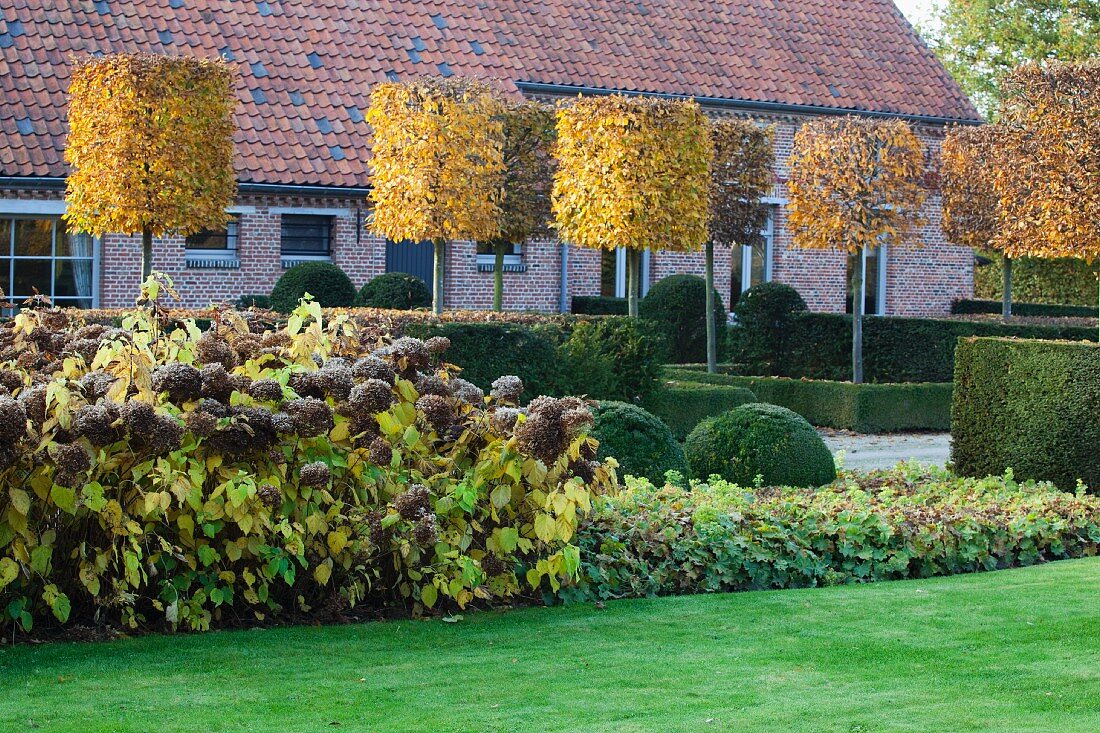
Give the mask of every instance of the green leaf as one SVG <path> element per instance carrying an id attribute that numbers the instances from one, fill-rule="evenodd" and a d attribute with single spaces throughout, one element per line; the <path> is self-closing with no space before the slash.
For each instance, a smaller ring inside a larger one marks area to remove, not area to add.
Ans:
<path id="1" fill-rule="evenodd" d="M 37 573 L 44 576 L 48 575 L 49 567 L 52 557 L 52 547 L 44 545 L 40 545 L 31 550 L 31 568 Z"/>
<path id="2" fill-rule="evenodd" d="M 419 432 L 414 425 L 409 425 L 404 432 L 403 439 L 404 443 L 410 448 L 412 448 L 420 442 L 421 437 Z"/>
<path id="3" fill-rule="evenodd" d="M 84 505 L 90 510 L 94 512 L 100 512 L 107 506 L 108 502 L 104 496 L 104 488 L 99 482 L 93 482 L 84 486 L 81 492 Z"/>
<path id="4" fill-rule="evenodd" d="M 11 504 L 18 512 L 24 516 L 28 516 L 31 508 L 31 499 L 29 494 L 24 490 L 16 488 L 10 489 Z"/>
<path id="5" fill-rule="evenodd" d="M 17 564 L 10 557 L 0 558 L 0 590 L 1 590 L 15 580 L 18 576 L 19 569 Z"/>
<path id="6" fill-rule="evenodd" d="M 76 508 L 76 494 L 74 489 L 54 484 L 51 489 L 50 494 L 51 499 L 57 507 L 71 514 L 75 514 Z"/>
<path id="7" fill-rule="evenodd" d="M 519 531 L 514 527 L 505 527 L 500 529 L 499 541 L 502 550 L 509 553 L 515 550 L 519 541 Z"/>
<path id="8" fill-rule="evenodd" d="M 534 527 L 536 535 L 541 541 L 548 543 L 552 541 L 557 535 L 557 528 L 555 520 L 548 514 L 544 513 L 540 513 L 535 517 Z"/>
<path id="9" fill-rule="evenodd" d="M 434 585 L 429 583 L 423 586 L 421 590 L 421 601 L 428 609 L 433 608 L 437 600 L 438 592 Z"/>

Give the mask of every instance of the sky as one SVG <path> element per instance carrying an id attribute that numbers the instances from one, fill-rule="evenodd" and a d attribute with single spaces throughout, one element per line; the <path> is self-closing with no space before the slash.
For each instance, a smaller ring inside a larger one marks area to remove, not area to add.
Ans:
<path id="1" fill-rule="evenodd" d="M 936 0 L 895 0 L 896 4 L 907 17 L 913 25 L 917 25 L 927 27 L 931 18 L 933 12 L 937 4 Z"/>

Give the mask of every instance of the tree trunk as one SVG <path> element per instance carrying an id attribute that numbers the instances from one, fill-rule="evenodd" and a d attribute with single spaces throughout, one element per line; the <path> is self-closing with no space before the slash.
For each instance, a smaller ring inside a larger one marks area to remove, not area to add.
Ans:
<path id="1" fill-rule="evenodd" d="M 1002 317 L 1006 321 L 1012 316 L 1012 259 L 1003 255 L 1002 260 L 1003 289 L 1002 296 Z"/>
<path id="2" fill-rule="evenodd" d="M 705 246 L 705 315 L 707 346 L 707 371 L 712 374 L 717 372 L 717 330 L 714 317 L 715 306 L 714 297 L 714 242 L 708 241 Z"/>
<path id="3" fill-rule="evenodd" d="M 862 328 L 863 307 L 864 303 L 863 272 L 864 267 L 863 250 L 857 252 L 856 265 L 853 269 L 852 284 L 852 330 L 852 382 L 858 384 L 863 382 Z"/>
<path id="4" fill-rule="evenodd" d="M 445 248 L 446 242 L 443 240 L 435 240 L 433 243 L 434 255 L 433 300 L 433 313 L 437 315 L 442 314 L 444 303 L 444 266 Z"/>
<path id="5" fill-rule="evenodd" d="M 497 312 L 502 311 L 503 275 L 503 271 L 506 243 L 495 243 L 494 248 L 495 261 L 494 268 L 494 279 L 493 310 Z"/>
<path id="6" fill-rule="evenodd" d="M 152 261 L 153 257 L 152 238 L 152 231 L 150 227 L 144 227 L 142 233 L 142 264 L 141 268 L 142 276 L 142 285 L 149 278 L 152 272 Z"/>
<path id="7" fill-rule="evenodd" d="M 640 279 L 640 251 L 630 248 L 626 248 L 627 268 L 627 287 L 628 315 L 633 318 L 638 318 L 638 298 Z"/>

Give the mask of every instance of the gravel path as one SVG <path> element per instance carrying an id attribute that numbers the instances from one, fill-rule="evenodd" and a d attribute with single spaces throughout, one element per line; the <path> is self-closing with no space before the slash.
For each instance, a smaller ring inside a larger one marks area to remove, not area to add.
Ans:
<path id="1" fill-rule="evenodd" d="M 942 466 L 950 459 L 950 433 L 922 433 L 867 435 L 841 431 L 820 429 L 822 436 L 831 452 L 844 451 L 844 467 L 852 469 L 868 470 L 892 467 L 899 462 L 913 459 L 921 463 Z"/>

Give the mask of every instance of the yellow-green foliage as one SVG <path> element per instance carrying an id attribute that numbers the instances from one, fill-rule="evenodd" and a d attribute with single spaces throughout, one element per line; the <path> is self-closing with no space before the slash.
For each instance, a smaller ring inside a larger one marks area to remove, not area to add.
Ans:
<path id="1" fill-rule="evenodd" d="M 694 101 L 676 101 L 613 95 L 582 98 L 562 104 L 558 112 L 557 171 L 554 178 L 552 205 L 559 234 L 566 241 L 584 247 L 610 249 L 621 247 L 638 250 L 654 246 L 673 251 L 696 251 L 707 239 L 709 168 L 711 145 L 706 117 Z"/>
<path id="2" fill-rule="evenodd" d="M 820 119 L 806 124 L 797 132 L 790 158 L 789 201 L 788 216 L 795 246 L 819 249 L 839 248 L 853 253 L 879 245 L 884 236 L 894 243 L 905 241 L 919 220 L 919 211 L 926 197 L 922 182 L 924 163 L 922 145 L 907 123 L 900 121 L 848 117 L 836 119 Z"/>
<path id="3" fill-rule="evenodd" d="M 56 621 L 206 629 L 218 623 L 304 614 L 338 616 L 350 607 L 398 604 L 417 610 L 513 597 L 525 587 L 558 586 L 576 574 L 580 555 L 571 540 L 593 494 L 613 486 L 613 466 L 595 462 L 596 441 L 587 437 L 592 415 L 581 400 L 539 398 L 522 415 L 514 406 L 523 385 L 515 378 L 502 378 L 488 397 L 440 359 L 449 341 L 374 338 L 344 315 L 325 322 L 316 303 L 302 304 L 281 330 L 254 333 L 238 312 L 219 313 L 207 334 L 187 320 L 167 332 L 156 304 L 163 286 L 149 282 L 145 294 L 155 307 L 125 316 L 122 329 L 81 325 L 71 311 L 26 310 L 0 329 L 0 628 L 14 622 L 26 630 L 51 612 Z"/>
<path id="4" fill-rule="evenodd" d="M 84 60 L 75 66 L 69 92 L 69 130 L 65 157 L 72 169 L 67 179 L 67 221 L 72 229 L 99 236 L 113 232 L 136 233 L 149 229 L 154 236 L 191 234 L 201 230 L 223 228 L 237 188 L 233 165 L 233 73 L 224 61 L 146 54 L 119 54 Z"/>
<path id="5" fill-rule="evenodd" d="M 498 112 L 500 104 L 489 86 L 477 81 L 455 77 L 448 79 L 428 78 L 402 83 L 383 83 L 372 89 L 370 106 L 366 117 L 373 130 L 370 199 L 374 206 L 373 230 L 394 241 L 448 241 L 458 239 L 486 241 L 498 236 L 500 221 L 500 189 L 504 166 L 502 156 L 502 124 Z"/>

